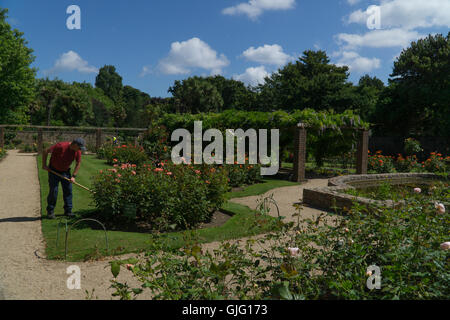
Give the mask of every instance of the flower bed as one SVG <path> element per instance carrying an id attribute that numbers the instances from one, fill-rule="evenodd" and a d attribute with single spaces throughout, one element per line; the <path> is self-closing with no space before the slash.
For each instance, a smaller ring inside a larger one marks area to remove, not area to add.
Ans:
<path id="1" fill-rule="evenodd" d="M 142 147 L 138 147 L 133 145 L 126 145 L 114 146 L 108 143 L 103 145 L 97 152 L 97 156 L 101 159 L 105 159 L 108 164 L 122 164 L 129 163 L 137 165 L 140 165 L 148 161 L 148 159 Z"/>
<path id="2" fill-rule="evenodd" d="M 423 161 L 420 163 L 415 155 L 404 157 L 399 153 L 397 157 L 382 155 L 382 151 L 377 151 L 372 155 L 369 150 L 368 163 L 368 168 L 369 172 L 383 173 L 400 172 L 433 172 L 431 173 L 447 172 L 450 167 L 450 156 L 444 157 L 441 153 L 432 152 L 427 160 Z"/>
<path id="3" fill-rule="evenodd" d="M 276 299 L 296 300 L 315 299 L 356 299 L 440 299 L 447 300 L 449 296 L 448 285 L 450 278 L 448 263 L 450 245 L 448 213 L 423 199 L 414 197 L 407 200 L 402 208 L 382 207 L 368 212 L 364 206 L 355 205 L 346 217 L 337 220 L 334 214 L 324 214 L 313 218 L 303 217 L 300 208 L 298 225 L 286 223 L 282 229 L 259 238 L 232 244 L 225 242 L 213 253 L 189 242 L 183 250 L 162 250 L 163 244 L 155 244 L 155 248 L 141 260 L 115 261 L 110 264 L 114 278 L 112 287 L 116 289 L 113 295 L 125 299 L 130 299 L 146 290 L 150 290 L 154 299 L 184 300 L 237 299 L 247 300 Z M 121 264 L 126 272 L 131 272 L 142 286 L 133 289 L 117 280 Z"/>
<path id="4" fill-rule="evenodd" d="M 94 179 L 94 201 L 104 221 L 115 226 L 135 224 L 139 222 L 146 222 L 152 230 L 184 229 L 194 228 L 200 223 L 208 221 L 214 211 L 220 208 L 224 201 L 224 196 L 227 189 L 227 178 L 224 170 L 216 170 L 207 166 L 200 166 L 174 165 L 164 161 L 158 167 L 146 164 L 139 166 L 127 164 L 117 165 L 113 168 L 100 172 Z"/>

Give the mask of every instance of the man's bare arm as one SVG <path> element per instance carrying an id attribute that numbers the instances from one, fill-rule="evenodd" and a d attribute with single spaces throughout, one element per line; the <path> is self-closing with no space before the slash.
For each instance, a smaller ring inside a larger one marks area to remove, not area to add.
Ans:
<path id="1" fill-rule="evenodd" d="M 81 159 L 78 163 L 77 161 L 75 168 L 73 172 L 73 175 L 77 175 L 81 165 Z"/>
<path id="2" fill-rule="evenodd" d="M 48 155 L 50 152 L 50 148 L 46 148 L 48 149 L 43 150 L 42 161 L 42 168 L 43 170 L 47 170 L 49 169 L 47 165 L 47 161 Z"/>

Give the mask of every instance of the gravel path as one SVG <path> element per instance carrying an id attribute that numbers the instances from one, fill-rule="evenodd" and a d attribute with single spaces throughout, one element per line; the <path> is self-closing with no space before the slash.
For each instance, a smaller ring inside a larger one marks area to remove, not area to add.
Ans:
<path id="1" fill-rule="evenodd" d="M 86 263 L 79 262 L 71 263 L 44 260 L 45 245 L 41 229 L 40 212 L 40 190 L 37 172 L 35 154 L 21 154 L 14 150 L 8 152 L 7 156 L 0 164 L 0 298 L 7 299 L 85 299 L 86 295 L 85 290 L 91 291 L 95 287 L 94 297 L 101 299 L 110 299 L 112 290 L 109 288 L 112 277 L 109 266 L 108 261 L 101 261 Z M 81 271 L 81 290 L 68 290 L 66 282 L 69 276 L 66 272 L 69 265 L 78 265 Z M 129 272 L 121 272 L 119 280 L 134 284 Z M 120 257 L 125 258 L 131 255 Z"/>
<path id="2" fill-rule="evenodd" d="M 45 244 L 41 229 L 40 187 L 36 167 L 36 159 L 34 154 L 21 154 L 14 150 L 8 152 L 8 156 L 0 163 L 0 299 L 54 299 L 59 300 L 86 299 L 86 291 L 91 292 L 95 287 L 94 298 L 103 299 L 111 299 L 111 294 L 113 290 L 109 288 L 112 277 L 109 266 L 108 260 L 82 263 L 84 262 L 71 263 L 45 260 Z M 273 195 L 280 208 L 281 213 L 288 220 L 297 220 L 292 215 L 295 211 L 292 205 L 300 199 L 304 187 L 317 187 L 327 185 L 327 179 L 317 179 L 298 186 L 280 188 L 269 191 L 264 196 Z M 81 269 L 81 290 L 71 290 L 67 288 L 67 280 L 70 275 L 66 273 L 67 267 L 75 265 Z M 234 202 L 246 205 L 253 209 L 256 207 L 256 201 L 260 196 L 233 199 Z M 117 280 L 126 282 L 132 287 L 139 284 L 132 278 L 130 272 L 121 272 Z M 311 208 L 305 208 L 301 214 L 312 216 L 322 212 Z M 213 249 L 219 247 L 219 241 L 203 245 L 207 249 Z M 145 293 L 138 297 L 143 300 L 150 297 Z M 126 255 L 119 258 L 125 259 L 134 255 Z"/>
<path id="3" fill-rule="evenodd" d="M 276 201 L 280 211 L 280 215 L 284 217 L 284 222 L 288 222 L 292 221 L 297 222 L 297 216 L 293 216 L 296 211 L 294 204 L 299 203 L 302 198 L 304 188 L 314 188 L 327 186 L 328 182 L 328 179 L 311 179 L 306 182 L 296 186 L 284 187 L 270 190 L 263 195 L 232 199 L 231 201 L 243 205 L 247 206 L 252 209 L 256 209 L 259 200 L 266 197 L 273 196 L 273 199 Z M 312 218 L 316 217 L 324 211 L 308 207 L 302 207 L 301 216 L 307 218 Z M 219 248 L 221 242 L 210 242 L 202 245 L 202 248 L 211 252 L 214 250 Z M 239 242 L 244 245 L 247 239 L 251 238 L 256 239 L 263 237 L 263 235 L 258 235 L 258 236 L 242 238 L 230 241 L 232 243 Z M 277 213 L 275 206 L 271 205 L 269 214 L 276 217 Z M 332 223 L 332 219 L 324 219 L 324 223 Z"/>

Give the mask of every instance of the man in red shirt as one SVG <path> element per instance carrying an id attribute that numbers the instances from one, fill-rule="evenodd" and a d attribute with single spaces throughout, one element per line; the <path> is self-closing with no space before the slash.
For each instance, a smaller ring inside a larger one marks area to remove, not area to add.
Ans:
<path id="1" fill-rule="evenodd" d="M 86 150 L 85 146 L 85 142 L 82 138 L 78 138 L 71 142 L 60 142 L 43 151 L 42 169 L 46 170 L 50 169 L 71 180 L 70 182 L 50 172 L 49 173 L 49 194 L 47 198 L 47 212 L 50 219 L 55 219 L 54 210 L 57 201 L 59 181 L 61 182 L 63 193 L 65 215 L 69 217 L 73 217 L 72 208 L 72 182 L 74 182 L 81 165 L 81 150 Z M 75 159 L 76 165 L 72 175 L 70 172 L 70 166 Z M 50 163 L 47 167 L 47 158 L 49 153 L 51 153 Z"/>

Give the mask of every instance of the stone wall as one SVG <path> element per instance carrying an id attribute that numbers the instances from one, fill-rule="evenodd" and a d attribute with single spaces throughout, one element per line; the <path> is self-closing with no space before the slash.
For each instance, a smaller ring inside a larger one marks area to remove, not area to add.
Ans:
<path id="1" fill-rule="evenodd" d="M 364 187 L 373 186 L 385 181 L 394 184 L 402 184 L 414 182 L 429 183 L 434 180 L 443 180 L 443 177 L 430 173 L 396 173 L 394 174 L 378 174 L 352 175 L 342 176 L 329 179 L 328 187 L 307 189 L 306 187 L 303 191 L 303 203 L 324 210 L 333 211 L 335 207 L 340 209 L 351 208 L 355 201 L 367 207 L 374 206 L 379 206 L 396 207 L 401 206 L 403 202 L 395 202 L 391 200 L 381 201 L 345 194 L 343 191 L 357 187 Z"/>

